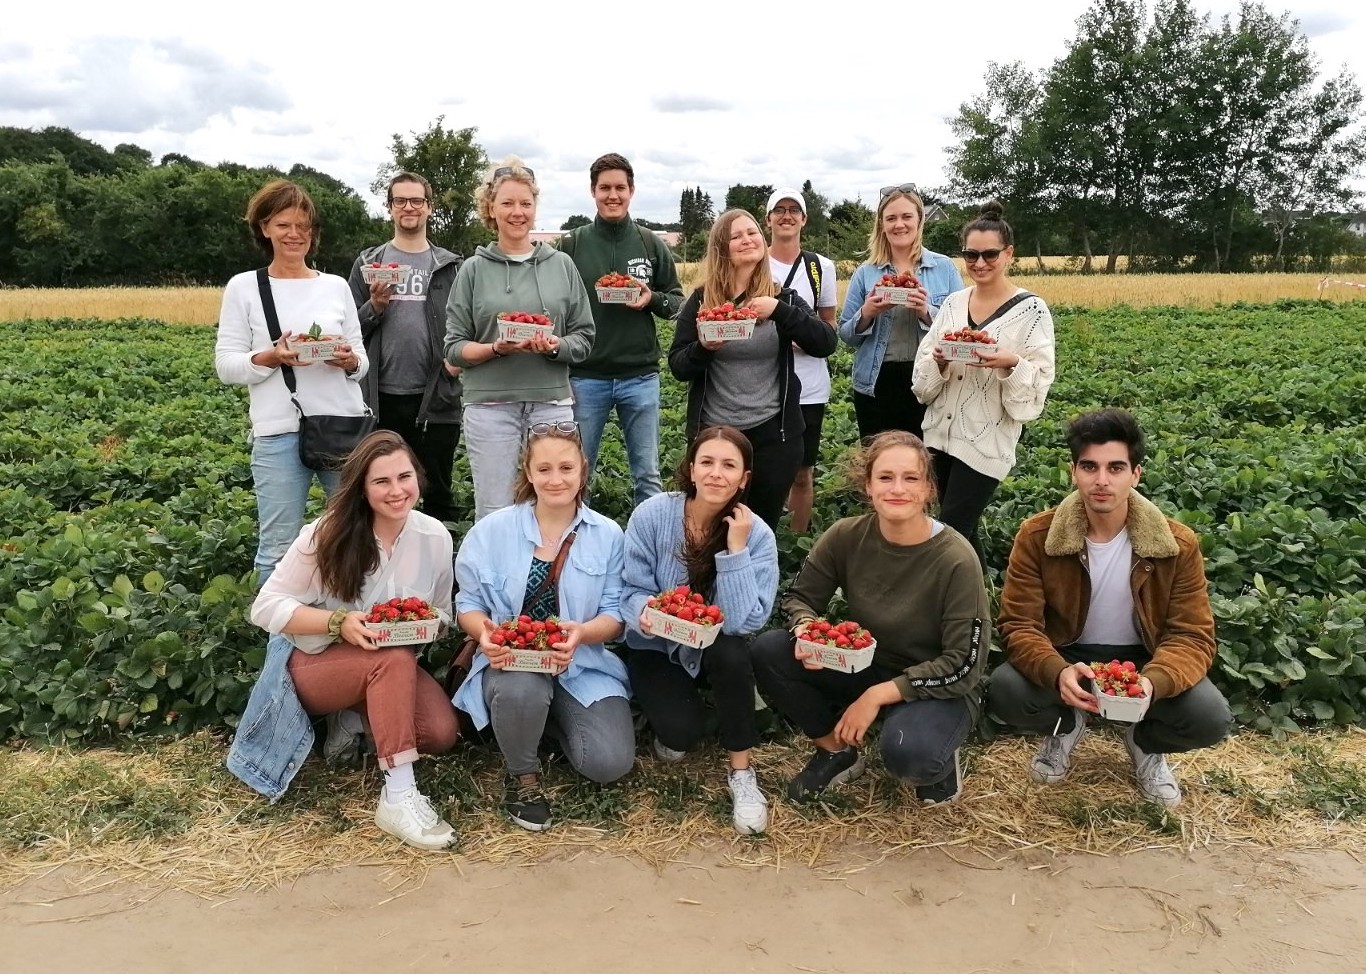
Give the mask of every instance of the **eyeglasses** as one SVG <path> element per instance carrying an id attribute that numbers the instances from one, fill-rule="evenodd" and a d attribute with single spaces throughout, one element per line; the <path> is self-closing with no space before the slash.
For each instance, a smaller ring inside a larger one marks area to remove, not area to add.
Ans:
<path id="1" fill-rule="evenodd" d="M 882 199 L 898 192 L 918 194 L 917 188 L 915 184 L 907 183 L 902 184 L 882 187 L 879 191 L 879 198 Z"/>
<path id="2" fill-rule="evenodd" d="M 503 166 L 494 170 L 490 179 L 495 180 L 501 177 L 513 175 L 518 171 L 512 167 Z M 519 168 L 530 178 L 535 179 L 535 171 L 529 167 L 524 166 Z"/>
<path id="3" fill-rule="evenodd" d="M 574 421 L 560 421 L 555 423 L 543 422 L 538 422 L 529 425 L 528 430 L 530 436 L 536 436 L 551 435 L 555 433 L 571 436 L 576 436 L 579 432 L 579 424 Z"/>
<path id="4" fill-rule="evenodd" d="M 968 265 L 974 264 L 980 259 L 984 260 L 989 264 L 996 262 L 1003 252 L 1003 250 L 998 248 L 980 250 L 964 249 L 960 251 L 962 257 Z"/>
<path id="5" fill-rule="evenodd" d="M 424 197 L 393 197 L 390 202 L 391 207 L 399 209 L 408 208 L 420 208 L 430 201 Z"/>
<path id="6" fill-rule="evenodd" d="M 780 206 L 776 206 L 769 213 L 780 216 L 785 215 L 795 216 L 800 215 L 804 212 L 800 207 L 794 206 L 790 207 Z"/>

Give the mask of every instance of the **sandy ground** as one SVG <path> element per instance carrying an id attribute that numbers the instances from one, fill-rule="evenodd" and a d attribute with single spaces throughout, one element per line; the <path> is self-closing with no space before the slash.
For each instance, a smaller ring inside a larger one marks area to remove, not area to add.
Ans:
<path id="1" fill-rule="evenodd" d="M 1253 850 L 1142 852 L 1120 857 L 1023 855 L 999 865 L 959 850 L 922 852 L 870 862 L 853 856 L 839 869 L 748 867 L 704 856 L 657 871 L 631 860 L 589 857 L 520 866 L 441 862 L 419 880 L 399 881 L 384 869 L 356 867 L 310 876 L 285 889 L 208 898 L 114 881 L 99 890 L 58 871 L 0 895 L 0 972 L 56 974 L 223 972 L 490 971 L 811 972 L 835 974 L 1094 972 L 1360 972 L 1366 969 L 1366 864 L 1348 852 L 1282 853 Z"/>

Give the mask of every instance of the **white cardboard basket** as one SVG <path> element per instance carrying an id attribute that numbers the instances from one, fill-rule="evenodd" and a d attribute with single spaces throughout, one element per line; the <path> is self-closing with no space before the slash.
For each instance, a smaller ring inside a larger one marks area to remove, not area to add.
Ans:
<path id="1" fill-rule="evenodd" d="M 996 352 L 1001 347 L 997 344 L 960 341 L 948 341 L 942 340 L 938 342 L 938 347 L 946 360 L 967 362 L 980 360 L 973 354 L 975 349 L 985 352 Z"/>
<path id="2" fill-rule="evenodd" d="M 1120 697 L 1096 691 L 1093 682 L 1093 691 L 1099 705 L 1101 716 L 1113 720 L 1130 723 L 1136 723 L 1144 717 L 1152 700 L 1149 696 L 1139 697 Z"/>
<path id="3" fill-rule="evenodd" d="M 527 341 L 537 335 L 542 335 L 548 338 L 553 334 L 554 326 L 514 322 L 499 317 L 498 322 L 498 333 L 501 340 L 513 342 Z"/>
<path id="4" fill-rule="evenodd" d="M 502 668 L 506 671 L 526 672 L 557 673 L 558 669 L 551 656 L 550 651 L 531 650 L 510 648 L 511 661 Z"/>
<path id="5" fill-rule="evenodd" d="M 882 285 L 876 285 L 873 294 L 884 298 L 891 303 L 902 306 L 906 306 L 910 304 L 912 294 L 916 292 L 914 288 L 895 287 Z"/>
<path id="6" fill-rule="evenodd" d="M 287 343 L 289 348 L 297 353 L 300 362 L 309 362 L 324 361 L 333 359 L 343 344 L 347 344 L 343 338 L 331 336 L 322 341 L 297 341 L 297 335 L 294 340 Z"/>
<path id="7" fill-rule="evenodd" d="M 877 641 L 863 649 L 841 648 L 797 638 L 796 643 L 797 647 L 813 654 L 808 661 L 825 668 L 846 672 L 858 672 L 866 668 L 872 663 Z"/>
<path id="8" fill-rule="evenodd" d="M 749 318 L 744 319 L 725 321 L 697 321 L 699 338 L 704 341 L 722 341 L 745 340 L 751 338 L 758 319 Z"/>
<path id="9" fill-rule="evenodd" d="M 430 643 L 436 639 L 441 623 L 440 618 L 434 619 L 364 624 L 379 645 L 406 645 Z"/>
<path id="10" fill-rule="evenodd" d="M 367 265 L 362 265 L 361 270 L 363 281 L 368 285 L 376 283 L 382 283 L 397 286 L 406 284 L 412 271 L 412 267 L 408 265 L 374 267 Z"/>
<path id="11" fill-rule="evenodd" d="M 721 630 L 721 624 L 704 625 L 682 620 L 656 609 L 646 607 L 644 614 L 655 636 L 695 648 L 704 648 L 712 644 Z"/>
<path id="12" fill-rule="evenodd" d="M 642 290 L 638 287 L 608 287 L 596 286 L 596 294 L 599 302 L 603 304 L 623 304 L 638 300 Z"/>

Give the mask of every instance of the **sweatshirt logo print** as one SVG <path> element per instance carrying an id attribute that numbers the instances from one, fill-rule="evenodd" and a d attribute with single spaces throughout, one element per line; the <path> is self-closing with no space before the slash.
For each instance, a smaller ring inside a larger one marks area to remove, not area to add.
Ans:
<path id="1" fill-rule="evenodd" d="M 650 259 L 645 257 L 632 257 L 627 260 L 626 273 L 632 277 L 648 286 L 653 276 L 653 265 Z"/>
<path id="2" fill-rule="evenodd" d="M 928 688 L 943 688 L 964 679 L 973 669 L 979 657 L 984 626 L 981 618 L 975 618 L 973 622 L 969 640 L 968 654 L 964 663 L 950 673 L 943 675 L 909 680 L 911 687 Z"/>

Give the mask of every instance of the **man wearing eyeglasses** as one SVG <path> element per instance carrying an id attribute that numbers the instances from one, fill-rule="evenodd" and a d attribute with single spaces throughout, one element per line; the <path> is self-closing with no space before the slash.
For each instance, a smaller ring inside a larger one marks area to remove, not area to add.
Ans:
<path id="1" fill-rule="evenodd" d="M 629 206 L 634 193 L 634 170 L 627 159 L 611 152 L 596 159 L 590 168 L 590 187 L 597 211 L 594 221 L 561 237 L 556 246 L 573 259 L 588 291 L 596 332 L 590 357 L 571 368 L 575 415 L 591 472 L 596 465 L 602 434 L 614 408 L 623 433 L 633 485 L 635 506 L 663 490 L 659 470 L 659 360 L 661 355 L 655 318 L 674 319 L 682 302 L 682 290 L 670 250 L 650 231 L 630 218 Z M 600 302 L 594 285 L 608 273 L 625 274 L 640 284 L 640 295 L 624 304 Z"/>
<path id="2" fill-rule="evenodd" d="M 411 446 L 420 461 L 426 480 L 422 509 L 431 516 L 447 522 L 459 519 L 452 495 L 452 467 L 460 433 L 461 405 L 460 369 L 444 362 L 447 298 L 462 258 L 428 241 L 426 233 L 431 212 L 432 187 L 426 178 L 412 172 L 400 172 L 391 179 L 387 192 L 387 203 L 394 229 L 393 239 L 362 251 L 348 276 L 371 366 L 366 381 L 366 399 L 382 428 L 398 433 Z M 408 266 L 407 278 L 402 284 L 365 283 L 361 267 L 373 264 Z"/>
<path id="3" fill-rule="evenodd" d="M 806 202 L 799 190 L 779 188 L 770 195 L 766 211 L 771 243 L 769 254 L 770 267 L 774 280 L 796 291 L 831 329 L 836 329 L 837 282 L 834 264 L 829 258 L 803 249 L 801 235 L 807 221 Z M 810 356 L 793 344 L 794 370 L 801 384 L 800 409 L 805 423 L 803 457 L 788 498 L 792 530 L 801 534 L 808 531 L 814 496 L 814 469 L 818 459 L 823 420 L 831 389 L 830 376 L 825 359 Z"/>

